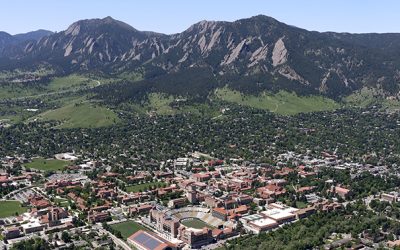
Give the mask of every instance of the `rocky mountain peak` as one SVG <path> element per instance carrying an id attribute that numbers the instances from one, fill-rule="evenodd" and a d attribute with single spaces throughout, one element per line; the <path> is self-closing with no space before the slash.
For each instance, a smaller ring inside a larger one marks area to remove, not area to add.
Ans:
<path id="1" fill-rule="evenodd" d="M 145 78 L 157 77 L 196 68 L 206 69 L 202 73 L 207 72 L 218 78 L 221 83 L 243 82 L 247 85 L 240 88 L 252 88 L 248 85 L 255 84 L 264 88 L 293 90 L 306 93 L 320 93 L 334 97 L 352 92 L 366 85 L 370 86 L 378 84 L 392 92 L 398 92 L 400 88 L 399 66 L 400 62 L 400 37 L 396 34 L 353 34 L 312 32 L 282 23 L 275 19 L 264 15 L 260 15 L 232 22 L 218 21 L 200 21 L 181 33 L 170 35 L 139 31 L 127 24 L 109 17 L 83 20 L 73 23 L 67 30 L 46 37 L 21 49 L 2 49 L 7 52 L 8 60 L 18 60 L 19 64 L 29 65 L 33 62 L 47 64 L 64 71 L 78 71 L 93 70 L 114 73 L 128 70 L 146 72 Z M 9 37 L 5 35 L 3 39 L 6 43 Z"/>

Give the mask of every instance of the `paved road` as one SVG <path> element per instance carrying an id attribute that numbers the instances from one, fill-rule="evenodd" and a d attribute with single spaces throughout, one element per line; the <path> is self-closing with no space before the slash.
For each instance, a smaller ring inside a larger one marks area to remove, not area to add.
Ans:
<path id="1" fill-rule="evenodd" d="M 238 235 L 231 237 L 231 238 L 220 240 L 215 243 L 204 246 L 200 249 L 204 250 L 212 250 L 218 248 L 223 247 L 227 241 L 243 236 L 245 235 Z"/>
<path id="2" fill-rule="evenodd" d="M 26 186 L 28 187 L 24 187 L 20 189 L 16 190 L 13 191 L 6 195 L 5 195 L 3 199 L 5 199 L 9 198 L 15 194 L 24 190 L 29 189 L 35 186 Z"/>

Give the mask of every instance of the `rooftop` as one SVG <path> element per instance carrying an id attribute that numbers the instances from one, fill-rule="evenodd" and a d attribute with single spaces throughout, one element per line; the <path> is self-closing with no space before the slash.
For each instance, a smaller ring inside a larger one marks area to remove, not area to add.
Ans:
<path id="1" fill-rule="evenodd" d="M 139 245 L 144 249 L 149 250 L 159 250 L 167 248 L 170 245 L 165 241 L 148 232 L 141 230 L 139 230 L 127 239 Z"/>
<path id="2" fill-rule="evenodd" d="M 253 214 L 251 215 L 250 215 L 242 217 L 242 219 L 249 221 L 250 221 L 261 219 L 265 217 L 260 214 Z"/>
<path id="3" fill-rule="evenodd" d="M 278 224 L 275 220 L 268 218 L 261 218 L 263 219 L 259 219 L 257 220 L 251 221 L 251 223 L 259 227 L 264 227 L 277 226 Z"/>
<path id="4" fill-rule="evenodd" d="M 269 209 L 265 211 L 264 211 L 261 213 L 268 217 L 274 220 L 280 220 L 288 218 L 295 217 L 295 215 L 290 212 L 286 210 L 276 209 L 278 208 L 272 208 L 274 209 Z"/>

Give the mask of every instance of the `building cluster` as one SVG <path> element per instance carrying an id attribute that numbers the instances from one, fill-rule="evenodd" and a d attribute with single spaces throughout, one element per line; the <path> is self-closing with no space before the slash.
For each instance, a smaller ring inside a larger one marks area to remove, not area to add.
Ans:
<path id="1" fill-rule="evenodd" d="M 16 220 L 2 220 L 3 228 L 3 235 L 5 239 L 10 240 L 22 237 L 29 234 L 34 233 L 41 232 L 48 233 L 60 231 L 68 229 L 73 227 L 73 223 L 74 217 L 69 214 L 66 210 L 62 208 L 49 205 L 45 207 L 42 206 L 45 205 L 39 202 L 38 206 L 30 210 L 32 211 L 17 216 Z"/>
<path id="2" fill-rule="evenodd" d="M 167 249 L 200 248 L 243 233 L 256 234 L 273 230 L 292 222 L 303 219 L 317 212 L 329 212 L 342 209 L 341 199 L 348 200 L 352 195 L 352 189 L 333 180 L 318 180 L 318 176 L 321 166 L 341 167 L 343 163 L 333 154 L 325 153 L 318 159 L 290 153 L 278 155 L 278 162 L 275 167 L 267 164 L 255 164 L 231 158 L 231 164 L 199 153 L 183 158 L 162 162 L 163 167 L 150 165 L 151 171 L 140 168 L 125 168 L 126 173 L 108 167 L 104 168 L 103 163 L 88 160 L 84 163 L 69 169 L 68 172 L 58 173 L 42 178 L 46 180 L 43 187 L 18 191 L 18 196 L 24 195 L 24 203 L 31 208 L 30 212 L 19 216 L 14 220 L 5 223 L 3 233 L 6 239 L 18 238 L 37 232 L 56 232 L 60 230 L 73 229 L 77 219 L 89 228 L 112 224 L 116 221 L 134 220 L 146 229 L 137 231 L 127 239 L 127 243 L 138 249 Z M 15 177 L 0 173 L 0 184 L 15 181 Z M 398 193 L 382 194 L 382 199 L 390 201 L 398 201 Z M 88 175 L 94 168 L 102 169 L 98 175 Z M 75 155 L 60 154 L 62 160 Z M 56 204 L 55 200 L 64 201 L 63 207 Z M 325 189 L 323 193 L 320 188 L 322 184 Z M 21 179 L 30 175 L 20 175 Z M 109 244 L 100 240 L 99 244 Z"/>
<path id="3" fill-rule="evenodd" d="M 276 203 L 272 203 L 267 206 L 266 210 L 259 213 L 244 216 L 240 219 L 246 231 L 257 234 L 277 228 L 281 225 L 289 223 L 295 221 L 295 220 L 304 218 L 316 212 L 316 207 L 308 207 L 303 209 L 299 209 L 291 207 Z"/>

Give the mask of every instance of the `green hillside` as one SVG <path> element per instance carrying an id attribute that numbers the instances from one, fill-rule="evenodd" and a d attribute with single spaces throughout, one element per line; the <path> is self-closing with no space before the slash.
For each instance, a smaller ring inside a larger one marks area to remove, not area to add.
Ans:
<path id="1" fill-rule="evenodd" d="M 85 76 L 73 74 L 68 76 L 62 77 L 58 77 L 51 80 L 47 87 L 48 90 L 50 91 L 69 90 L 86 87 L 92 87 L 96 86 L 101 83 L 97 80 L 93 80 Z"/>
<path id="2" fill-rule="evenodd" d="M 255 108 L 269 110 L 276 113 L 284 115 L 291 115 L 303 112 L 310 112 L 332 110 L 339 108 L 341 105 L 330 99 L 319 96 L 298 96 L 294 93 L 290 93 L 285 91 L 281 91 L 276 94 L 263 93 L 259 96 L 249 95 L 245 95 L 237 91 L 234 91 L 228 88 L 221 89 L 217 89 L 215 92 L 216 97 L 224 101 L 238 104 Z"/>
<path id="3" fill-rule="evenodd" d="M 119 122 L 119 119 L 115 113 L 107 108 L 94 103 L 84 102 L 86 103 L 73 103 L 57 109 L 48 111 L 41 114 L 36 117 L 43 120 L 53 120 L 60 121 L 63 123 L 58 127 L 63 128 L 91 128 L 109 126 Z"/>

